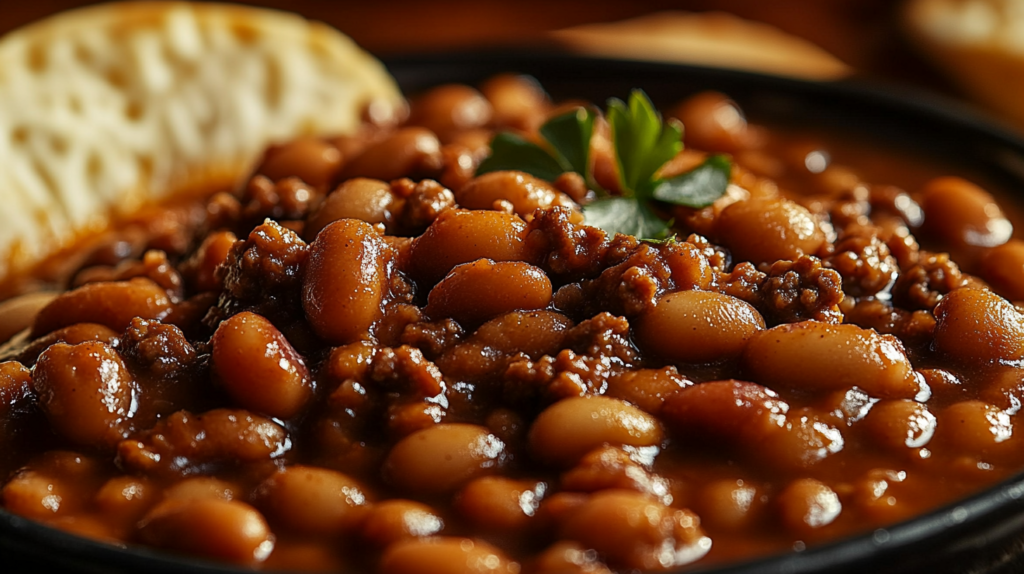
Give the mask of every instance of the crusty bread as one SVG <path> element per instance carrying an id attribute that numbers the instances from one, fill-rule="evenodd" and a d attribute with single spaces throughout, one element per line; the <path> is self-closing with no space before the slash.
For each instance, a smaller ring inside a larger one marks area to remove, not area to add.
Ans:
<path id="1" fill-rule="evenodd" d="M 906 7 L 906 26 L 912 38 L 919 47 L 969 94 L 979 102 L 1004 115 L 1020 126 L 1024 126 L 1024 18 L 1024 0 L 912 0 Z"/>
<path id="2" fill-rule="evenodd" d="M 851 69 L 837 58 L 808 41 L 791 35 L 769 25 L 718 12 L 700 13 L 671 11 L 652 14 L 620 22 L 582 25 L 553 32 L 553 39 L 578 52 L 605 56 L 645 60 L 658 60 L 741 69 L 818 80 L 834 79 L 850 75 Z"/>
<path id="3" fill-rule="evenodd" d="M 382 65 L 333 28 L 281 12 L 227 5 L 142 2 L 102 5 L 64 13 L 15 31 L 0 41 L 0 277 L 62 247 L 86 230 L 102 227 L 114 209 L 127 211 L 168 194 L 230 186 L 248 170 L 267 144 L 309 134 L 343 134 L 355 129 L 368 106 L 373 115 L 398 113 L 405 105 L 395 84 Z"/>

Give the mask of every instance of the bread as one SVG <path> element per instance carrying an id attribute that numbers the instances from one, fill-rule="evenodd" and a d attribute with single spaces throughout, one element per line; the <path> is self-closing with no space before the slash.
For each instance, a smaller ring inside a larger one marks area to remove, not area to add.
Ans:
<path id="1" fill-rule="evenodd" d="M 575 51 L 588 54 L 644 60 L 656 60 L 732 68 L 818 80 L 834 79 L 850 75 L 851 69 L 835 57 L 806 40 L 787 34 L 769 25 L 742 19 L 726 13 L 693 13 L 673 11 L 653 14 L 615 23 L 582 25 L 554 32 L 553 39 Z"/>
<path id="2" fill-rule="evenodd" d="M 376 118 L 400 113 L 405 104 L 394 82 L 381 64 L 336 30 L 286 13 L 231 5 L 141 2 L 102 5 L 60 14 L 0 38 L 0 215 L 0 276 L 25 267 L 92 230 L 102 228 L 114 211 L 128 211 L 171 194 L 211 190 L 233 185 L 270 143 L 310 134 L 341 134 L 354 131 L 367 107 Z"/>
<path id="3" fill-rule="evenodd" d="M 1024 99 L 1020 98 L 1024 90 L 1024 2 L 1017 0 L 913 0 L 906 6 L 905 17 L 906 27 L 917 46 L 977 101 L 1004 115 L 1019 126 L 1024 127 Z"/>

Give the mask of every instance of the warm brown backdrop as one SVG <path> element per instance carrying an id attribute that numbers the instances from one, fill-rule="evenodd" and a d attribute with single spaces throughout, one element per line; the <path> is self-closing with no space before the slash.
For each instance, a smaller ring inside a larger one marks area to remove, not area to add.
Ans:
<path id="1" fill-rule="evenodd" d="M 334 2 L 323 0 L 259 0 L 239 3 L 286 9 L 332 24 L 378 55 L 541 43 L 544 32 L 576 24 L 611 21 L 661 10 L 675 9 L 699 11 L 724 10 L 746 18 L 765 22 L 816 43 L 866 75 L 898 82 L 911 82 L 944 88 L 932 75 L 929 69 L 903 43 L 898 32 L 899 2 L 892 0 L 569 0 L 517 0 L 509 1 L 479 0 L 361 0 L 357 2 Z M 34 0 L 0 8 L 0 33 L 61 10 L 95 3 L 80 0 Z"/>

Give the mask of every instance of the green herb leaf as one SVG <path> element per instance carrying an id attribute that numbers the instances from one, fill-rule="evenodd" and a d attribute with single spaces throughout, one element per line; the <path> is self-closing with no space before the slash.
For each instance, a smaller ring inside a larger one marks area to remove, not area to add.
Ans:
<path id="1" fill-rule="evenodd" d="M 491 155 L 482 161 L 477 170 L 477 175 L 490 172 L 504 170 L 519 170 L 548 181 L 553 181 L 565 171 L 560 163 L 546 151 L 538 145 L 532 143 L 517 135 L 506 132 L 496 134 L 491 143 Z"/>
<path id="2" fill-rule="evenodd" d="M 682 126 L 677 122 L 662 123 L 661 117 L 643 91 L 634 89 L 629 98 L 628 106 L 619 99 L 609 99 L 607 116 L 611 128 L 622 187 L 640 198 L 647 198 L 653 189 L 654 175 L 663 164 L 674 157 L 682 148 Z"/>
<path id="3" fill-rule="evenodd" d="M 646 203 L 633 198 L 621 197 L 608 197 L 599 199 L 583 207 L 587 224 L 601 229 L 610 234 L 620 233 L 646 239 L 659 239 L 665 237 L 669 229 L 669 225 L 650 210 Z"/>
<path id="4" fill-rule="evenodd" d="M 728 158 L 722 155 L 712 155 L 697 167 L 687 172 L 672 178 L 658 182 L 654 188 L 652 194 L 652 198 L 674 204 L 694 208 L 701 208 L 711 204 L 725 193 L 731 176 L 731 163 Z"/>
<path id="5" fill-rule="evenodd" d="M 565 171 L 574 171 L 586 177 L 588 173 L 589 163 L 590 142 L 593 131 L 595 115 L 592 111 L 583 106 L 573 111 L 560 115 L 549 120 L 539 128 L 540 134 L 550 143 Z"/>

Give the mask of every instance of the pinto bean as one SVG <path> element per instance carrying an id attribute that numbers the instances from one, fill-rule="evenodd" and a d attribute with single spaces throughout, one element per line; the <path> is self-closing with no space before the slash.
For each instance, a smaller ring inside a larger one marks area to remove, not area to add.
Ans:
<path id="1" fill-rule="evenodd" d="M 920 384 L 904 351 L 902 344 L 896 338 L 848 324 L 833 325 L 814 321 L 804 321 L 779 326 L 755 333 L 750 339 L 741 360 L 744 369 L 754 380 L 771 388 L 816 391 L 843 390 L 857 385 L 875 398 L 913 398 L 920 390 Z"/>
<path id="2" fill-rule="evenodd" d="M 572 325 L 572 321 L 563 314 L 552 311 L 542 310 L 538 311 L 514 311 L 497 317 L 480 326 L 472 336 L 471 341 L 510 355 L 521 352 L 535 359 L 545 354 L 555 355 L 562 347 L 566 332 Z"/>
<path id="3" fill-rule="evenodd" d="M 110 479 L 99 488 L 93 499 L 95 505 L 105 517 L 117 518 L 120 523 L 132 523 L 140 519 L 147 510 L 159 500 L 160 488 L 151 481 L 143 477 L 125 476 L 117 476 Z"/>
<path id="4" fill-rule="evenodd" d="M 987 363 L 1001 360 L 1014 361 L 1024 358 L 1024 319 L 1008 301 L 987 290 L 975 288 L 959 288 L 947 294 L 933 310 L 937 320 L 934 337 L 934 345 L 936 350 L 967 364 Z"/>
<path id="5" fill-rule="evenodd" d="M 933 450 L 950 449 L 955 453 L 969 455 L 981 460 L 1004 461 L 1021 461 L 1020 438 L 1015 432 L 1014 421 L 1009 414 L 993 405 L 977 400 L 967 400 L 952 404 L 938 413 L 936 435 L 933 441 Z"/>
<path id="6" fill-rule="evenodd" d="M 422 539 L 418 538 L 400 541 L 389 547 L 381 558 L 378 570 L 381 574 L 519 574 L 520 565 L 506 557 L 500 550 L 482 541 L 465 538 L 435 537 Z"/>
<path id="7" fill-rule="evenodd" d="M 685 100 L 674 109 L 672 115 L 680 120 L 686 126 L 685 141 L 687 145 L 703 150 L 733 153 L 747 149 L 756 148 L 764 140 L 764 134 L 748 124 L 739 106 L 722 93 L 707 90 Z"/>
<path id="8" fill-rule="evenodd" d="M 496 171 L 477 176 L 459 189 L 455 195 L 458 204 L 464 208 L 484 210 L 493 209 L 495 204 L 501 201 L 507 201 L 512 205 L 516 214 L 528 220 L 537 209 L 544 209 L 556 206 L 565 207 L 573 211 L 570 220 L 576 223 L 582 223 L 583 217 L 579 207 L 566 195 L 545 181 L 520 171 Z"/>
<path id="9" fill-rule="evenodd" d="M 667 398 L 662 411 L 662 418 L 677 436 L 685 440 L 710 440 L 736 450 L 746 457 L 775 468 L 791 471 L 809 467 L 842 450 L 845 442 L 840 432 L 811 413 L 789 414 L 790 406 L 772 390 L 753 383 L 731 380 L 706 382 L 686 388 Z"/>
<path id="10" fill-rule="evenodd" d="M 699 518 L 691 511 L 669 508 L 641 493 L 625 490 L 605 490 L 593 495 L 564 522 L 559 531 L 563 538 L 574 540 L 596 551 L 607 560 L 610 566 L 626 569 L 657 570 L 674 568 L 694 561 L 704 556 L 711 547 L 711 539 L 705 536 L 699 525 Z"/>
<path id="11" fill-rule="evenodd" d="M 639 369 L 622 371 L 609 378 L 607 395 L 632 403 L 647 412 L 653 414 L 659 413 L 667 397 L 679 390 L 694 383 L 678 372 L 675 367 L 666 367 L 661 369 Z"/>
<path id="12" fill-rule="evenodd" d="M 412 101 L 411 105 L 409 123 L 426 127 L 436 133 L 441 140 L 447 143 L 459 132 L 485 126 L 490 122 L 493 112 L 491 105 L 480 92 L 469 86 L 450 84 L 434 88 Z"/>
<path id="13" fill-rule="evenodd" d="M 478 528 L 505 533 L 520 532 L 528 525 L 531 518 L 536 512 L 546 490 L 546 484 L 540 482 L 525 480 L 516 480 L 504 477 L 482 477 L 469 482 L 458 494 L 455 504 L 461 515 L 465 517 Z"/>
<path id="14" fill-rule="evenodd" d="M 388 183 L 380 180 L 358 177 L 343 181 L 325 200 L 317 210 L 308 217 L 303 234 L 306 240 L 312 242 L 323 228 L 332 222 L 342 219 L 355 219 L 374 224 L 378 223 L 391 224 L 393 216 L 390 210 L 395 198 Z"/>
<path id="15" fill-rule="evenodd" d="M 553 404 L 538 415 L 529 432 L 530 453 L 537 459 L 548 465 L 560 467 L 572 465 L 588 452 L 603 445 L 655 446 L 660 444 L 663 438 L 663 431 L 657 419 L 629 404 L 617 399 L 603 396 L 589 396 L 567 398 Z"/>
<path id="16" fill-rule="evenodd" d="M 979 187 L 959 177 L 948 176 L 934 179 L 926 183 L 921 192 L 921 203 L 925 216 L 922 231 L 939 239 L 950 248 L 959 249 L 970 247 L 995 247 L 1009 240 L 1013 231 L 1012 225 L 1005 217 L 992 195 Z"/>
<path id="17" fill-rule="evenodd" d="M 360 486 L 355 480 L 339 472 L 321 468 L 296 465 L 286 468 L 270 476 L 257 489 L 257 504 L 272 522 L 292 532 L 311 535 L 335 535 L 351 530 L 363 516 L 367 498 Z"/>
<path id="18" fill-rule="evenodd" d="M 698 503 L 697 509 L 700 514 L 702 524 L 725 530 L 739 531 L 751 525 L 757 518 L 764 505 L 762 498 L 764 489 L 760 488 L 746 480 L 738 479 L 720 479 L 712 482 L 703 487 L 697 499 Z"/>
<path id="19" fill-rule="evenodd" d="M 228 393 L 236 403 L 246 409 L 285 419 L 298 414 L 312 396 L 312 384 L 309 372 L 302 358 L 289 343 L 282 333 L 266 318 L 251 312 L 244 312 L 232 316 L 220 324 L 212 338 L 212 360 L 213 366 Z"/>
<path id="20" fill-rule="evenodd" d="M 333 344 L 347 344 L 367 336 L 381 316 L 387 285 L 387 271 L 385 267 L 385 244 L 368 223 L 350 219 L 333 222 L 322 230 L 310 247 L 310 254 L 302 291 L 302 301 L 306 316 L 317 335 Z"/>
<path id="21" fill-rule="evenodd" d="M 838 495 L 827 485 L 813 478 L 802 478 L 792 482 L 781 492 L 776 500 L 783 525 L 798 536 L 804 536 L 833 522 L 841 513 L 842 505 Z"/>
<path id="22" fill-rule="evenodd" d="M 177 552 L 246 565 L 254 565 L 264 561 L 273 549 L 273 537 L 266 522 L 259 512 L 245 503 L 211 498 L 169 499 L 156 506 L 140 521 L 139 536 L 147 544 Z"/>
<path id="23" fill-rule="evenodd" d="M 909 448 L 919 448 L 925 446 L 931 439 L 935 431 L 936 418 L 925 405 L 906 399 L 880 401 L 873 406 L 864 419 L 864 424 L 871 435 L 879 445 L 898 451 L 904 451 Z"/>
<path id="24" fill-rule="evenodd" d="M 323 190 L 332 183 L 343 165 L 340 150 L 330 143 L 315 137 L 301 137 L 269 150 L 256 172 L 276 181 L 292 176 L 297 177 L 307 184 Z"/>
<path id="25" fill-rule="evenodd" d="M 1009 241 L 986 251 L 980 261 L 980 275 L 996 292 L 1012 301 L 1024 301 L 1024 241 L 1017 239 L 1010 239 Z"/>
<path id="26" fill-rule="evenodd" d="M 119 332 L 125 331 L 132 318 L 161 319 L 171 311 L 172 303 L 166 291 L 148 278 L 134 278 L 126 281 L 91 283 L 60 295 L 40 310 L 33 323 L 31 336 L 34 338 L 76 323 L 97 323 Z"/>
<path id="27" fill-rule="evenodd" d="M 406 127 L 396 131 L 380 141 L 371 143 L 347 163 L 341 173 L 341 178 L 365 177 L 388 181 L 401 177 L 432 176 L 441 169 L 443 161 L 440 140 L 431 130 L 420 127 Z"/>
<path id="28" fill-rule="evenodd" d="M 441 213 L 421 236 L 414 241 L 410 255 L 410 272 L 414 279 L 425 282 L 432 285 L 441 279 L 457 265 L 485 258 L 495 261 L 531 261 L 525 244 L 526 224 L 519 216 L 493 211 L 469 211 L 452 209 Z"/>
<path id="29" fill-rule="evenodd" d="M 758 264 L 786 260 L 794 261 L 802 255 L 814 255 L 825 244 L 825 235 L 810 212 L 804 207 L 786 199 L 751 199 L 734 203 L 724 209 L 716 221 L 715 232 L 724 244 L 731 250 L 736 261 L 748 261 Z"/>
<path id="30" fill-rule="evenodd" d="M 532 311 L 546 308 L 551 304 L 552 290 L 551 283 L 546 274 L 540 269 L 522 262 L 499 262 L 483 259 L 474 262 L 458 265 L 438 284 L 430 291 L 424 313 L 434 319 L 451 318 L 464 325 L 473 326 L 506 313 L 517 311 Z"/>
<path id="31" fill-rule="evenodd" d="M 409 434 L 394 446 L 385 461 L 383 471 L 386 479 L 398 487 L 411 492 L 428 493 L 444 493 L 453 491 L 474 478 L 496 472 L 504 466 L 507 458 L 505 444 L 485 428 L 476 425 L 443 423 Z"/>
<path id="32" fill-rule="evenodd" d="M 361 527 L 361 536 L 376 546 L 382 548 L 403 540 L 433 536 L 441 532 L 445 523 L 435 510 L 421 503 L 400 499 L 389 499 L 373 505 Z"/>
<path id="33" fill-rule="evenodd" d="M 491 78 L 481 85 L 480 90 L 492 106 L 495 123 L 499 126 L 506 126 L 525 131 L 538 127 L 543 120 L 543 116 L 550 103 L 543 89 L 536 80 L 528 76 L 509 74 L 501 74 Z"/>
<path id="34" fill-rule="evenodd" d="M 76 345 L 56 344 L 47 349 L 39 358 L 33 376 L 33 383 L 41 408 L 56 431 L 77 444 L 95 447 L 113 447 L 130 432 L 137 385 L 122 359 L 114 349 L 100 342 L 87 342 Z"/>
<path id="35" fill-rule="evenodd" d="M 718 293 L 699 291 L 679 291 L 659 298 L 654 308 L 639 318 L 635 328 L 636 337 L 642 349 L 674 362 L 703 363 L 735 359 L 741 354 L 751 336 L 765 327 L 764 319 L 751 305 L 737 298 Z"/>
<path id="36" fill-rule="evenodd" d="M 183 270 L 195 290 L 199 292 L 209 292 L 219 290 L 222 286 L 221 282 L 216 279 L 216 268 L 227 261 L 229 252 L 237 240 L 235 234 L 229 231 L 222 231 L 208 235 L 192 257 L 186 262 Z"/>
<path id="37" fill-rule="evenodd" d="M 535 574 L 613 574 L 599 559 L 595 552 L 586 548 L 576 542 L 563 541 L 555 544 L 541 552 L 533 563 L 531 572 Z"/>

